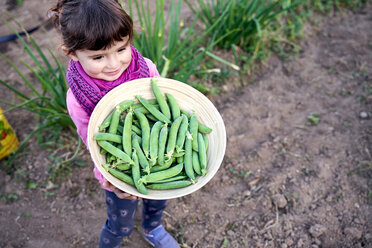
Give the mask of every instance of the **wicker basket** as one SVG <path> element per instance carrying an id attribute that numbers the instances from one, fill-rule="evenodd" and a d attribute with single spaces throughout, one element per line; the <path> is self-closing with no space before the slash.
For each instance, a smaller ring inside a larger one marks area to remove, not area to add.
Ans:
<path id="1" fill-rule="evenodd" d="M 197 183 L 184 188 L 168 190 L 148 190 L 148 195 L 144 195 L 140 193 L 132 186 L 121 181 L 113 176 L 104 169 L 101 164 L 105 163 L 105 156 L 100 154 L 100 148 L 97 143 L 93 138 L 98 132 L 98 127 L 115 107 L 116 105 L 125 100 L 135 100 L 135 95 L 140 95 L 147 99 L 154 99 L 151 87 L 151 82 L 150 78 L 143 78 L 124 83 L 117 87 L 104 96 L 96 106 L 91 116 L 88 128 L 88 144 L 92 159 L 99 170 L 105 178 L 115 186 L 121 190 L 140 197 L 150 199 L 169 199 L 184 196 L 200 189 L 210 181 L 216 173 L 222 162 L 226 147 L 226 135 L 225 126 L 222 118 L 218 111 L 210 100 L 201 93 L 192 87 L 184 83 L 175 80 L 164 78 L 157 78 L 157 84 L 163 93 L 171 93 L 176 99 L 181 108 L 189 112 L 194 111 L 200 121 L 214 130 L 208 135 L 209 145 L 207 152 L 207 168 L 208 172 L 205 176 L 197 177 Z"/>

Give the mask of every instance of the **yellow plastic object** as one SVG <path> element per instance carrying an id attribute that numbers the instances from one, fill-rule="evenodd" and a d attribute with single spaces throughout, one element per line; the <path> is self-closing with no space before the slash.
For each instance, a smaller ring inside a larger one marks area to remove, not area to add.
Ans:
<path id="1" fill-rule="evenodd" d="M 17 150 L 19 146 L 19 142 L 17 138 L 15 133 L 5 117 L 3 113 L 1 107 L 0 109 L 0 160 L 9 155 L 13 153 Z"/>

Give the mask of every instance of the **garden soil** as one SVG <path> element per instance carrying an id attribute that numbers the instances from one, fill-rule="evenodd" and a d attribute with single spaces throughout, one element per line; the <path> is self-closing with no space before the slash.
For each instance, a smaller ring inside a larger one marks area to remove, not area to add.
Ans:
<path id="1" fill-rule="evenodd" d="M 297 55 L 285 60 L 272 55 L 254 73 L 239 80 L 233 74 L 222 87 L 219 95 L 208 95 L 224 118 L 227 134 L 227 147 L 225 157 L 220 169 L 212 180 L 200 190 L 190 195 L 171 200 L 164 214 L 164 224 L 183 247 L 300 247 L 309 248 L 372 247 L 372 108 L 372 4 L 368 3 L 364 7 L 353 11 L 341 10 L 326 16 L 312 18 L 313 25 L 306 26 L 304 39 L 298 43 L 301 48 Z M 104 193 L 92 173 L 93 164 L 85 147 L 77 157 L 85 162 L 85 166 L 77 167 L 58 181 L 52 181 L 49 175 L 56 156 L 66 158 L 72 154 L 76 145 L 75 138 L 64 137 L 64 143 L 52 149 L 42 149 L 35 139 L 31 140 L 17 161 L 19 170 L 7 175 L 4 160 L 0 165 L 0 247 L 9 248 L 27 247 L 36 248 L 97 247 L 99 234 L 106 217 Z M 28 29 L 45 20 L 45 12 L 50 6 L 50 0 L 24 1 L 24 6 L 15 9 L 11 1 L 1 1 L 1 9 L 7 8 Z M 16 110 L 5 114 L 21 141 L 33 130 L 36 123 L 32 115 L 25 111 Z M 0 50 L 26 72 L 19 60 L 30 61 L 18 40 L 0 44 Z M 141 211 L 136 211 L 136 227 L 131 236 L 123 241 L 122 247 L 142 248 L 149 247 L 140 234 Z M 23 91 L 28 89 L 6 62 L 1 59 L 0 66 L 1 79 Z M 42 47 L 56 47 L 59 42 L 57 32 L 47 27 L 46 31 L 38 30 L 32 35 Z M 11 101 L 17 100 L 5 87 L 0 86 L 1 99 Z M 2 35 L 12 33 L 2 24 L 0 30 Z M 219 52 L 226 58 L 231 59 L 230 53 Z M 190 11 L 184 11 L 184 15 L 192 16 Z M 9 107 L 1 103 L 3 110 Z"/>

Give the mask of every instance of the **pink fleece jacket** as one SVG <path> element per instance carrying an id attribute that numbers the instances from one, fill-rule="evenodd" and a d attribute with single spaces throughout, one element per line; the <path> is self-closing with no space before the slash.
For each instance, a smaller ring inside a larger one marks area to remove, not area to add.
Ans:
<path id="1" fill-rule="evenodd" d="M 71 118 L 75 124 L 77 128 L 77 133 L 78 133 L 88 149 L 87 142 L 87 138 L 88 126 L 90 117 L 84 110 L 78 102 L 70 89 L 68 89 L 66 98 L 67 106 L 68 111 Z M 150 59 L 144 58 L 148 66 L 150 74 L 150 77 L 160 76 L 158 71 L 154 63 Z M 98 169 L 94 165 L 94 174 L 97 179 L 101 185 L 104 183 L 105 179 Z"/>

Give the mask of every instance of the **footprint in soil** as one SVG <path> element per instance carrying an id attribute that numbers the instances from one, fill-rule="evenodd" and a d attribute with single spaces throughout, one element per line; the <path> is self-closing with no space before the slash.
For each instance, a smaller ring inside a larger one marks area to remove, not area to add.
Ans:
<path id="1" fill-rule="evenodd" d="M 4 54 L 8 51 L 8 43 L 6 42 L 0 42 L 0 52 Z"/>
<path id="2" fill-rule="evenodd" d="M 14 10 L 17 6 L 18 8 L 18 5 L 17 0 L 7 0 L 6 3 L 7 9 L 6 7 L 7 11 L 9 11 Z"/>

